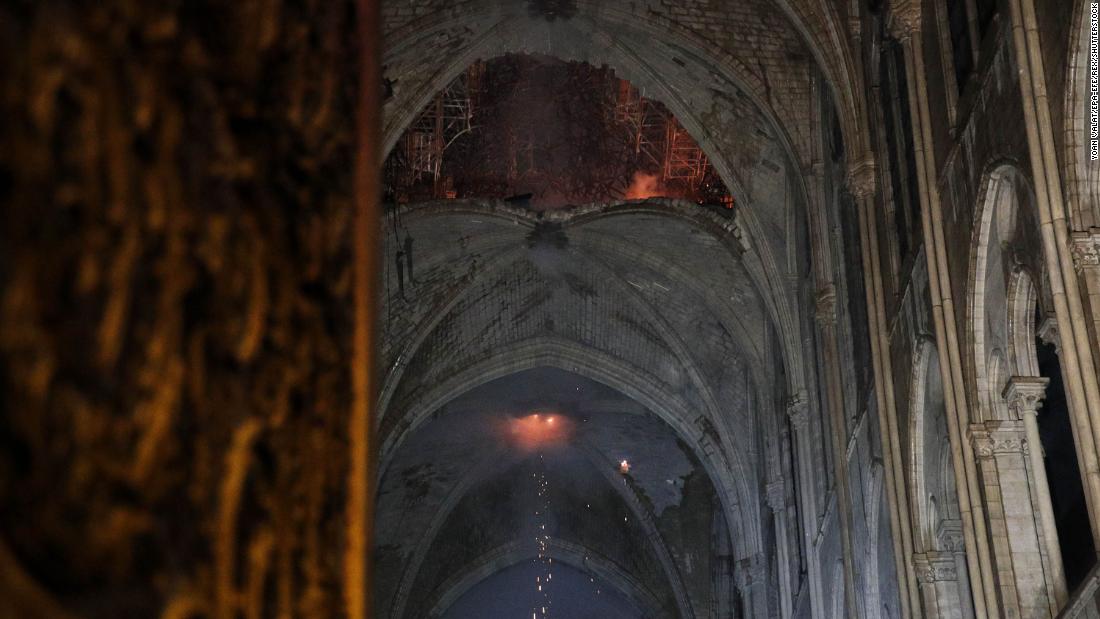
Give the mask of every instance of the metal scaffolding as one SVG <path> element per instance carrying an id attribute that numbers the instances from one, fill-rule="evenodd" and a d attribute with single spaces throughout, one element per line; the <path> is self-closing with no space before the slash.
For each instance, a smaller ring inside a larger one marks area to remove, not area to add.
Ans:
<path id="1" fill-rule="evenodd" d="M 476 97 L 479 92 L 485 64 L 479 62 L 470 66 L 465 73 L 438 93 L 424 111 L 410 126 L 403 136 L 401 146 L 404 159 L 402 169 L 404 176 L 400 181 L 407 186 L 428 177 L 432 179 L 436 196 L 441 198 L 449 190 L 440 179 L 444 152 L 462 135 L 472 131 Z"/>
<path id="2" fill-rule="evenodd" d="M 658 104 L 646 100 L 636 88 L 624 80 L 619 80 L 613 103 L 614 107 L 613 116 L 614 120 L 625 127 L 628 132 L 641 166 L 650 167 L 659 172 L 662 181 L 679 181 L 695 189 L 703 182 L 707 168 L 707 157 L 691 136 L 668 111 Z"/>
<path id="3" fill-rule="evenodd" d="M 667 180 L 679 180 L 694 188 L 698 187 L 703 181 L 707 167 L 707 157 L 689 134 L 670 114 L 667 123 L 667 134 L 663 176 Z"/>
<path id="4" fill-rule="evenodd" d="M 452 198 L 460 195 L 508 195 L 530 191 L 559 200 L 597 201 L 629 193 L 639 175 L 655 180 L 654 195 L 685 198 L 701 203 L 730 205 L 727 192 L 701 148 L 671 112 L 605 67 L 539 73 L 537 62 L 513 59 L 499 64 L 476 62 L 428 102 L 423 112 L 410 125 L 386 162 L 385 175 L 390 200 L 397 202 L 429 198 Z M 505 105 L 516 100 L 528 102 L 534 109 Z"/>

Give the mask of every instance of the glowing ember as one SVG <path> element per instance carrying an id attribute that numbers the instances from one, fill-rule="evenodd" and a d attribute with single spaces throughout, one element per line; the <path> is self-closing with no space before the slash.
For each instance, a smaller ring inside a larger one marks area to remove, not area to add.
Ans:
<path id="1" fill-rule="evenodd" d="M 628 189 L 625 196 L 626 199 L 644 199 L 661 195 L 657 177 L 658 176 L 638 171 L 634 173 L 632 184 Z"/>
<path id="2" fill-rule="evenodd" d="M 529 451 L 538 448 L 544 448 L 562 444 L 569 438 L 572 430 L 572 422 L 568 418 L 556 413 L 536 413 L 513 419 L 509 421 L 508 432 L 511 439 L 522 449 Z"/>
<path id="3" fill-rule="evenodd" d="M 621 474 L 626 474 L 630 472 L 631 466 L 629 462 L 625 459 L 619 463 L 619 470 Z"/>

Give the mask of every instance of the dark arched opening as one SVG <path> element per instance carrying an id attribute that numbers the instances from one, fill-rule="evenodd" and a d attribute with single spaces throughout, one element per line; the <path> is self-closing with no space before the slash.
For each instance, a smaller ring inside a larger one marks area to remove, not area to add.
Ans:
<path id="1" fill-rule="evenodd" d="M 1037 358 L 1040 375 L 1049 379 L 1044 402 L 1038 418 L 1038 422 L 1055 521 L 1068 589 L 1072 591 L 1078 587 L 1095 563 L 1096 559 L 1069 414 L 1056 347 L 1037 337 Z"/>

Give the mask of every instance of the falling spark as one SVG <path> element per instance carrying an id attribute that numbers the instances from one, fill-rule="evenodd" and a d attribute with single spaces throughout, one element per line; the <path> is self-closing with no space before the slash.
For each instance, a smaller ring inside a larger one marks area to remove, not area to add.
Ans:
<path id="1" fill-rule="evenodd" d="M 537 528 L 538 532 L 535 537 L 538 558 L 536 560 L 544 565 L 545 573 L 541 575 L 537 575 L 535 580 L 536 588 L 535 592 L 542 599 L 542 603 L 532 608 L 532 617 L 536 619 L 549 619 L 548 609 L 552 606 L 548 584 L 552 579 L 551 567 L 552 563 L 552 558 L 546 556 L 550 536 L 546 532 L 546 515 L 549 510 L 549 487 L 544 470 L 540 469 L 537 473 L 531 474 L 536 484 L 536 493 L 541 502 L 535 512 Z M 552 429 L 556 426 L 563 426 L 554 415 L 545 415 L 537 414 L 525 418 L 525 423 L 533 426 L 537 430 L 544 431 L 548 428 Z M 544 464 L 543 454 L 539 453 L 539 460 L 540 467 Z"/>

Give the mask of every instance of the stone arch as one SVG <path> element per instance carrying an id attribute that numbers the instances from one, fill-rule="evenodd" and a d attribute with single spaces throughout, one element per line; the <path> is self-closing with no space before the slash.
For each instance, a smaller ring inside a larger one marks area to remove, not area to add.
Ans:
<path id="1" fill-rule="evenodd" d="M 545 366 L 572 372 L 609 386 L 646 407 L 666 423 L 689 445 L 695 446 L 694 453 L 713 483 L 723 507 L 734 548 L 740 558 L 755 556 L 762 548 L 756 491 L 746 470 L 740 470 L 725 460 L 724 450 L 705 450 L 702 446 L 712 444 L 702 430 L 689 422 L 686 405 L 657 388 L 652 377 L 620 360 L 598 353 L 579 344 L 559 339 L 538 338 L 506 349 L 434 388 L 410 408 L 406 423 L 381 445 L 380 471 L 387 470 L 399 444 L 419 426 L 427 421 L 440 406 L 476 386 L 519 371 Z"/>
<path id="2" fill-rule="evenodd" d="M 1089 74 L 1090 52 L 1090 8 L 1092 3 L 1087 0 L 1077 0 L 1074 7 L 1064 82 L 1067 86 L 1063 105 L 1065 156 L 1063 157 L 1068 213 L 1071 229 L 1083 230 L 1100 225 L 1100 160 L 1091 161 L 1090 146 L 1090 89 Z"/>
<path id="3" fill-rule="evenodd" d="M 645 202 L 581 207 L 569 214 L 551 213 L 543 217 L 579 232 L 595 222 L 634 215 L 652 215 L 683 221 L 693 229 L 702 230 L 735 261 L 740 247 L 738 222 L 680 202 L 669 200 L 650 200 Z M 519 237 L 539 220 L 530 212 L 505 206 L 463 201 L 412 204 L 398 209 L 406 215 L 406 223 L 427 222 L 429 218 L 457 213 L 472 214 L 487 221 L 491 219 L 511 230 L 516 230 Z M 746 512 L 741 515 L 751 519 L 750 528 L 756 529 L 757 507 L 750 484 L 755 464 L 751 459 L 751 451 L 744 449 L 723 449 L 699 431 L 699 426 L 690 422 L 698 415 L 681 404 L 677 410 L 685 436 L 701 436 L 704 442 L 720 448 L 706 448 L 716 467 L 727 467 L 736 470 L 738 503 Z M 397 419 L 387 421 L 389 430 L 382 437 L 382 471 L 387 470 L 390 459 L 400 445 L 420 421 L 420 416 L 429 414 L 437 406 L 465 389 L 460 385 L 440 395 L 438 390 L 426 397 L 429 403 L 422 402 L 385 413 Z M 415 333 L 404 345 L 384 384 L 381 400 L 382 411 L 392 408 L 394 392 L 404 376 L 406 366 L 401 362 L 410 358 L 464 293 L 460 291 L 448 297 L 439 310 L 426 313 L 426 318 L 411 330 Z M 746 336 L 736 337 L 739 332 L 748 333 L 738 322 L 734 313 L 720 303 L 714 292 L 694 282 L 681 271 L 671 271 L 677 275 L 671 279 L 699 289 L 695 292 L 716 305 L 713 310 L 730 329 L 737 344 L 743 348 L 753 348 Z M 707 397 L 705 381 L 696 377 L 693 384 L 699 383 L 701 396 L 709 408 L 708 416 L 716 422 L 720 411 L 712 396 Z M 627 257 L 629 253 L 623 244 L 604 240 L 601 245 Z M 757 389 L 767 389 L 754 365 L 750 362 L 750 373 Z M 519 347 L 527 354 L 538 355 L 536 342 L 529 341 Z M 483 376 L 474 376 L 468 369 L 461 374 L 465 380 L 481 380 Z M 726 437 L 725 426 L 718 425 L 721 436 Z M 477 278 L 488 277 L 492 267 Z M 576 347 L 576 342 L 555 344 Z M 659 393 L 650 395 L 653 401 L 659 400 Z M 753 350 L 747 350 L 750 359 L 755 359 Z M 549 357 L 554 357 L 554 351 L 546 351 Z M 633 258 L 642 262 L 649 258 Z M 578 352 L 574 356 L 578 358 L 584 353 Z"/>
<path id="4" fill-rule="evenodd" d="M 494 23 L 490 30 L 455 52 L 446 66 L 431 68 L 431 78 L 416 87 L 416 92 L 399 95 L 388 105 L 391 120 L 386 121 L 384 148 L 389 151 L 403 129 L 432 96 L 474 60 L 512 52 L 535 51 L 566 59 L 613 66 L 637 86 L 650 88 L 702 147 L 723 181 L 738 198 L 738 221 L 753 243 L 746 243 L 746 262 L 759 273 L 760 291 L 771 291 L 774 315 L 784 354 L 790 393 L 812 392 L 802 352 L 803 312 L 799 309 L 797 293 L 790 288 L 783 248 L 767 240 L 769 225 L 766 209 L 757 207 L 752 184 L 738 171 L 746 166 L 734 163 L 735 154 L 719 148 L 719 139 L 702 119 L 705 114 L 715 115 L 715 111 L 697 110 L 693 101 L 686 99 L 661 76 L 685 71 L 685 66 L 719 81 L 724 80 L 748 100 L 743 125 L 756 124 L 759 131 L 773 136 L 777 144 L 776 155 L 784 161 L 772 165 L 798 190 L 800 202 L 808 204 L 805 178 L 801 173 L 803 157 L 765 96 L 755 94 L 751 87 L 752 73 L 738 72 L 729 55 L 706 49 L 652 15 L 641 16 L 581 2 L 581 15 L 568 21 L 570 30 L 560 22 L 534 22 L 525 16 L 508 14 L 504 7 L 474 3 L 461 15 L 446 13 L 436 18 L 421 18 L 401 28 L 400 32 L 409 34 L 440 31 L 476 16 Z M 675 47 L 681 64 L 660 68 L 653 65 L 654 58 L 644 58 L 622 42 L 624 31 Z M 402 54 L 412 54 L 419 39 L 399 36 L 402 43 L 387 51 L 387 63 L 401 63 Z M 808 238 L 800 238 L 786 241 L 808 255 Z M 856 119 L 854 111 L 845 107 L 842 119 Z M 731 105 L 741 105 L 739 97 L 726 97 Z M 765 170 L 760 164 L 753 170 Z M 584 36 L 575 34 L 578 27 Z"/>
<path id="5" fill-rule="evenodd" d="M 1013 274 L 1009 290 L 1010 296 L 1009 334 L 1010 338 L 1009 359 L 1012 376 L 1039 376 L 1039 370 L 1035 344 L 1036 338 L 1035 309 L 1039 304 L 1038 291 L 1028 269 L 1020 268 Z"/>
<path id="6" fill-rule="evenodd" d="M 928 492 L 925 498 L 926 507 L 929 523 L 933 528 L 929 535 L 929 546 L 935 548 L 937 536 L 935 534 L 936 525 L 942 521 L 942 516 L 939 501 L 935 493 Z"/>
<path id="7" fill-rule="evenodd" d="M 844 574 L 843 560 L 837 559 L 834 564 L 832 580 L 832 612 L 831 617 L 845 617 L 846 593 Z"/>
<path id="8" fill-rule="evenodd" d="M 712 594 L 714 603 L 711 610 L 711 616 L 725 617 L 734 615 L 734 609 L 737 603 L 737 590 L 731 561 L 718 561 L 713 567 L 713 571 L 711 576 Z M 715 518 L 712 527 L 712 545 L 719 557 L 724 555 L 728 557 L 731 553 L 732 545 L 729 535 L 729 527 L 718 526 L 719 518 Z M 720 508 L 716 506 L 715 513 L 724 520 Z"/>
<path id="9" fill-rule="evenodd" d="M 942 480 L 943 486 L 942 496 L 944 498 L 936 533 L 937 541 L 936 549 L 945 550 L 948 546 L 943 537 L 944 531 L 943 526 L 945 522 L 958 520 L 960 516 L 960 511 L 955 481 L 951 450 L 948 437 L 945 435 L 940 438 L 940 460 L 938 464 L 938 478 Z"/>
<path id="10" fill-rule="evenodd" d="M 865 567 L 863 577 L 865 594 L 864 607 L 869 611 L 878 607 L 882 596 L 879 566 L 881 515 L 883 502 L 884 478 L 884 467 L 880 460 L 872 462 L 870 479 L 866 493 L 864 508 L 867 525 L 867 538 Z"/>
<path id="11" fill-rule="evenodd" d="M 587 224 L 612 218 L 642 215 L 655 215 L 685 222 L 694 229 L 700 230 L 729 253 L 730 259 L 737 260 L 744 250 L 740 240 L 743 234 L 735 219 L 727 219 L 680 201 L 656 199 L 639 202 L 582 207 L 568 213 L 551 213 L 544 216 L 550 221 L 582 231 Z M 531 212 L 502 205 L 488 205 L 459 200 L 443 202 L 432 202 L 403 206 L 387 215 L 386 227 L 398 212 L 405 218 L 405 225 L 412 225 L 421 219 L 467 213 L 494 220 L 502 225 L 521 226 L 526 230 L 534 227 L 540 218 Z M 379 400 L 379 407 L 386 416 L 396 388 L 404 377 L 405 363 L 474 283 L 492 275 L 494 270 L 490 268 L 483 270 L 466 282 L 416 325 L 396 356 L 398 360 L 388 368 Z M 750 360 L 759 360 L 760 351 L 747 338 L 751 328 L 740 323 L 737 316 L 716 305 L 715 312 L 729 328 Z M 760 270 L 745 264 L 745 268 L 773 321 L 779 322 L 778 314 L 784 302 L 761 276 Z M 674 264 L 663 264 L 664 269 L 677 275 L 671 279 L 694 285 Z M 488 254 L 494 263 L 505 264 L 515 252 L 504 251 Z M 628 250 L 623 244 L 603 240 L 603 245 L 625 255 Z M 752 376 L 757 387 L 764 387 L 755 371 Z M 791 354 L 788 350 L 782 357 L 789 361 Z M 635 259 L 647 260 L 644 256 Z"/>
<path id="12" fill-rule="evenodd" d="M 681 573 L 673 563 L 673 558 L 668 545 L 660 533 L 654 516 L 643 503 L 644 499 L 633 489 L 616 483 L 610 462 L 603 462 L 607 459 L 591 445 L 582 445 L 582 450 L 597 470 L 601 471 L 609 484 L 622 489 L 620 494 L 631 509 L 636 520 L 640 523 L 654 547 L 653 549 L 665 572 L 666 579 L 676 598 L 677 607 L 683 619 L 699 616 L 694 610 L 686 590 L 686 586 Z M 723 532 L 722 545 L 715 551 L 728 553 L 729 543 L 729 525 L 723 527 L 715 526 Z M 727 521 L 726 514 L 722 510 L 718 510 L 719 522 Z"/>
<path id="13" fill-rule="evenodd" d="M 470 2 L 460 14 L 439 13 L 413 21 L 391 34 L 392 39 L 400 42 L 387 47 L 386 65 L 392 64 L 424 42 L 431 34 L 468 26 L 474 19 L 493 22 L 482 36 L 465 41 L 459 54 L 452 54 L 444 66 L 435 68 L 414 99 L 402 103 L 384 124 L 384 151 L 389 151 L 401 130 L 435 93 L 475 60 L 490 58 L 508 53 L 542 53 L 564 59 L 613 66 L 638 86 L 660 91 L 665 96 L 657 98 L 679 117 L 685 102 L 662 82 L 653 71 L 652 62 L 621 42 L 632 36 L 642 36 L 647 43 L 670 46 L 693 63 L 699 63 L 715 77 L 722 76 L 744 93 L 760 113 L 768 117 L 776 129 L 782 131 L 774 106 L 779 103 L 768 92 L 769 86 L 757 67 L 748 67 L 743 60 L 721 48 L 717 48 L 677 22 L 652 11 L 642 13 L 597 2 L 582 0 L 577 4 L 581 11 L 574 19 L 549 22 L 531 19 L 524 13 L 511 11 L 499 2 Z M 794 142 L 788 135 L 782 140 L 789 145 Z"/>
<path id="14" fill-rule="evenodd" d="M 1009 331 L 1010 316 L 1009 295 L 1010 281 L 1007 275 L 1021 260 L 1009 248 L 1016 235 L 1020 209 L 1030 202 L 1030 190 L 1024 177 L 1013 164 L 998 161 L 986 174 L 980 199 L 975 212 L 975 222 L 970 251 L 971 258 L 967 292 L 968 319 L 971 326 L 968 342 L 969 353 L 964 363 L 969 368 L 971 396 L 978 407 L 971 411 L 971 422 L 1002 418 L 1008 413 L 1000 393 L 1010 374 L 1008 360 L 1012 347 Z"/>
<path id="15" fill-rule="evenodd" d="M 987 414 L 990 418 L 999 419 L 1007 418 L 1008 412 L 1007 407 L 1001 395 L 1010 377 L 1004 348 L 997 347 L 988 352 L 985 363 L 986 392 L 988 400 Z"/>
<path id="16" fill-rule="evenodd" d="M 804 48 L 805 60 L 820 70 L 838 106 L 844 139 L 857 152 L 867 151 L 868 137 L 861 125 L 864 111 L 858 92 L 863 76 L 846 40 L 846 26 L 854 23 L 851 15 L 845 15 L 834 5 L 824 2 L 813 4 L 778 0 L 771 6 L 751 8 L 773 12 L 767 20 L 773 45 L 796 43 Z M 758 103 L 773 105 L 779 103 L 763 67 L 740 57 L 715 41 L 709 40 L 680 20 L 643 7 L 612 6 L 591 0 L 572 2 L 573 13 L 566 20 L 549 20 L 550 25 L 564 21 L 597 23 L 602 27 L 590 42 L 607 49 L 617 44 L 615 33 L 624 28 L 639 29 L 651 40 L 667 41 L 683 53 L 711 58 L 723 73 L 733 73 L 743 89 Z M 427 6 L 405 9 L 386 29 L 386 39 L 393 42 L 387 51 L 406 49 L 434 36 L 445 38 L 446 31 L 464 29 L 473 35 L 475 27 L 487 27 L 488 31 L 476 38 L 471 45 L 480 45 L 491 39 L 514 38 L 509 27 L 516 25 L 510 20 L 527 12 L 501 1 L 469 0 L 458 5 L 444 8 Z M 459 55 L 454 64 L 469 64 L 470 54 Z M 749 44 L 746 54 L 751 58 L 755 39 L 745 36 Z M 550 46 L 549 37 L 536 37 L 537 45 Z M 432 76 L 437 78 L 444 73 L 437 70 Z"/>
<path id="17" fill-rule="evenodd" d="M 444 525 L 454 509 L 469 490 L 482 480 L 487 470 L 499 463 L 499 453 L 487 453 L 482 460 L 449 491 L 445 499 L 433 516 L 426 531 L 420 537 L 415 548 L 406 564 L 399 579 L 393 603 L 388 614 L 393 619 L 399 619 L 404 616 L 405 608 L 421 564 L 427 556 L 438 532 Z"/>
<path id="18" fill-rule="evenodd" d="M 747 233 L 742 239 L 745 263 L 750 266 L 762 296 L 770 302 L 769 310 L 780 342 L 788 394 L 815 394 L 812 355 L 804 353 L 804 336 L 809 311 L 791 276 L 785 265 L 803 263 L 788 258 L 788 249 L 798 248 L 803 255 L 809 256 L 809 236 L 802 227 L 795 239 L 787 238 L 785 247 L 770 241 L 765 209 L 754 207 L 753 193 L 744 190 L 751 184 L 735 174 L 745 166 L 736 166 L 729 154 L 717 152 L 716 136 L 708 131 L 694 104 L 661 81 L 667 70 L 634 53 L 599 28 L 589 28 L 590 35 L 577 50 L 538 49 L 564 58 L 589 61 L 620 60 L 607 62 L 637 84 L 654 84 L 662 96 L 657 96 L 684 125 L 711 157 L 716 169 L 730 188 L 739 195 L 738 225 Z M 412 101 L 419 97 L 422 103 L 472 61 L 493 54 L 531 49 L 535 40 L 540 47 L 544 37 L 524 37 L 522 28 L 506 32 L 515 23 L 504 20 L 480 36 L 479 40 L 447 57 L 451 62 L 444 67 L 433 67 L 431 79 L 391 108 L 416 111 L 422 106 Z M 774 133 L 779 141 L 786 186 L 798 190 L 803 212 L 808 204 L 805 178 L 800 172 L 804 163 L 786 130 L 793 126 L 779 123 L 773 110 L 753 98 L 758 114 L 766 119 L 763 129 Z M 753 96 L 751 85 L 742 81 L 724 57 L 715 57 L 713 50 L 701 49 L 687 39 L 676 43 L 688 53 L 686 62 L 705 67 L 713 73 L 717 82 L 721 77 Z M 415 27 L 407 26 L 407 34 L 439 27 L 439 17 L 421 19 Z M 859 113 L 841 102 L 841 124 L 851 127 Z M 387 125 L 387 141 L 392 144 L 407 120 L 396 119 Z M 853 153 L 863 153 L 866 149 L 854 130 L 847 140 Z M 643 30 L 652 26 L 642 18 L 636 24 L 641 31 L 669 38 L 666 32 Z M 614 8 L 596 12 L 594 20 L 616 19 Z M 451 12 L 441 16 L 454 24 L 470 15 Z M 748 503 L 739 502 L 740 509 L 756 510 L 754 499 Z M 758 527 L 756 518 L 746 518 L 744 526 Z M 487 18 L 500 17 L 487 10 L 480 14 Z M 835 8 L 829 8 L 829 19 L 835 19 Z M 483 7 L 482 3 L 470 3 L 474 8 Z M 747 498 L 756 493 L 744 491 Z M 760 544 L 756 533 L 753 544 Z M 824 226 L 828 218 L 819 218 Z"/>
<path id="19" fill-rule="evenodd" d="M 783 290 L 778 290 L 767 279 L 767 275 L 741 243 L 742 233 L 737 221 L 730 221 L 696 208 L 679 209 L 674 213 L 652 200 L 642 204 L 631 205 L 629 209 L 603 209 L 591 216 L 582 215 L 576 225 L 579 232 L 583 234 L 585 224 L 632 214 L 657 214 L 663 217 L 682 217 L 695 228 L 705 231 L 725 248 L 732 260 L 739 260 L 761 301 L 765 312 L 764 321 L 781 333 L 781 324 L 791 324 L 790 307 Z M 741 353 L 751 365 L 749 373 L 757 391 L 764 392 L 772 387 L 765 380 L 769 373 L 765 368 L 762 343 L 754 338 L 754 330 L 760 328 L 753 324 L 746 324 L 729 303 L 715 290 L 708 288 L 704 282 L 672 262 L 662 262 L 661 256 L 631 255 L 632 248 L 628 244 L 601 237 L 599 241 L 600 252 L 590 252 L 595 256 L 614 256 L 618 261 L 627 260 L 646 265 L 655 271 L 667 274 L 670 281 L 681 282 L 685 290 L 690 290 L 707 304 L 721 323 L 733 334 Z M 795 374 L 800 377 L 789 381 L 789 385 L 799 384 L 804 356 L 800 346 L 796 347 L 788 332 L 788 338 L 781 338 L 779 358 L 783 364 L 784 376 Z"/>
<path id="20" fill-rule="evenodd" d="M 424 83 L 418 91 L 403 98 L 399 93 L 387 108 L 388 115 L 384 122 L 383 151 L 388 153 L 396 143 L 401 133 L 434 96 L 476 60 L 494 58 L 510 53 L 543 53 L 563 60 L 610 66 L 638 88 L 646 91 L 646 96 L 664 104 L 683 125 L 711 159 L 729 189 L 742 201 L 750 195 L 744 177 L 716 150 L 717 142 L 688 102 L 661 77 L 660 71 L 634 50 L 617 41 L 624 29 L 638 36 L 652 36 L 651 41 L 675 42 L 701 70 L 725 77 L 751 101 L 750 113 L 754 113 L 776 136 L 787 156 L 793 156 L 794 150 L 790 138 L 783 133 L 783 126 L 759 96 L 754 96 L 745 76 L 731 69 L 728 63 L 714 62 L 706 51 L 693 42 L 665 29 L 655 28 L 644 19 L 627 22 L 617 21 L 613 10 L 602 10 L 590 20 L 546 23 L 532 20 L 525 15 L 507 16 L 489 31 L 492 35 L 481 37 L 433 71 L 432 78 Z M 397 45 L 387 50 L 387 64 L 399 61 L 402 53 L 413 53 L 415 44 Z M 443 22 L 421 28 L 446 29 L 450 24 Z M 457 21 L 468 21 L 469 16 L 464 15 Z M 610 33 L 620 29 L 618 38 Z"/>
<path id="21" fill-rule="evenodd" d="M 914 355 L 910 408 L 910 461 L 909 466 L 913 505 L 916 509 L 915 541 L 919 543 L 918 550 L 928 551 L 938 549 L 938 530 L 943 519 L 951 517 L 953 504 L 958 504 L 951 464 L 945 401 L 936 343 L 925 337 Z"/>
<path id="22" fill-rule="evenodd" d="M 630 508 L 636 523 L 641 525 L 664 572 L 665 577 L 676 599 L 677 608 L 682 619 L 688 619 L 697 616 L 689 599 L 680 570 L 675 566 L 669 546 L 658 530 L 656 523 L 634 488 L 616 482 L 613 463 L 596 461 L 602 458 L 597 449 L 583 442 L 580 447 L 581 451 Z M 420 538 L 403 572 L 397 588 L 395 599 L 388 614 L 392 619 L 400 619 L 405 616 L 406 606 L 421 564 L 425 559 L 433 542 L 453 510 L 470 489 L 483 480 L 491 469 L 499 463 L 500 453 L 489 453 L 449 492 L 446 499 L 434 515 L 428 529 Z M 723 538 L 728 540 L 728 527 L 722 527 Z M 726 521 L 725 514 L 720 512 L 722 522 Z"/>
<path id="23" fill-rule="evenodd" d="M 611 560 L 582 545 L 563 540 L 551 539 L 546 546 L 545 555 L 582 571 L 590 571 L 614 586 L 632 601 L 642 606 L 649 616 L 658 619 L 673 619 L 657 599 L 650 594 L 643 585 Z M 456 571 L 456 576 L 443 583 L 434 597 L 428 617 L 437 619 L 466 592 L 480 582 L 501 570 L 537 556 L 534 548 L 514 542 L 490 551 L 476 558 L 465 567 Z"/>
<path id="24" fill-rule="evenodd" d="M 935 362 L 938 366 L 938 360 L 934 359 L 934 345 L 926 340 L 915 352 L 913 366 L 913 375 L 911 379 L 910 423 L 909 434 L 910 441 L 909 452 L 910 457 L 909 472 L 911 487 L 911 502 L 916 507 L 917 527 L 917 539 L 927 545 L 930 519 L 928 511 L 925 473 L 924 464 L 925 408 L 928 397 L 927 388 L 927 381 L 931 378 L 929 365 Z"/>

